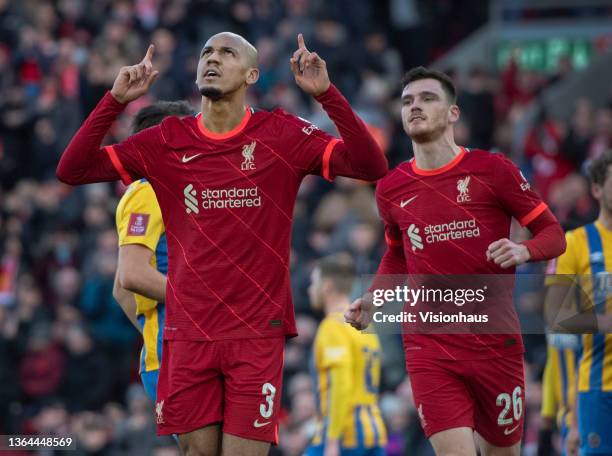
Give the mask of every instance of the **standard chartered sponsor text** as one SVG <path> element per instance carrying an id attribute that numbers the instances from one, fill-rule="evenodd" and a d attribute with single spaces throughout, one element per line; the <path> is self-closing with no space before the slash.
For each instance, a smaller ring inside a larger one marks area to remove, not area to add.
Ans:
<path id="1" fill-rule="evenodd" d="M 480 235 L 480 231 L 475 219 L 462 220 L 456 220 L 446 223 L 425 226 L 424 231 L 425 239 L 428 244 L 445 241 L 467 238 L 477 237 Z"/>
<path id="2" fill-rule="evenodd" d="M 260 207 L 262 204 L 261 196 L 257 186 L 253 187 L 241 188 L 236 187 L 216 189 L 206 189 L 202 190 L 201 195 L 202 200 L 201 205 L 203 209 L 220 209 L 233 208 L 256 207 Z"/>

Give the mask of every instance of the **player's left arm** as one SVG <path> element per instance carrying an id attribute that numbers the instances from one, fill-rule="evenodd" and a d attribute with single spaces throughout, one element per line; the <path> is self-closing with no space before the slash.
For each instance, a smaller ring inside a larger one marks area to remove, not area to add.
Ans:
<path id="1" fill-rule="evenodd" d="M 298 86 L 307 93 L 313 96 L 322 106 L 334 123 L 343 141 L 330 142 L 324 154 L 323 160 L 328 167 L 328 176 L 338 175 L 374 181 L 384 176 L 388 170 L 388 166 L 386 158 L 364 123 L 354 112 L 345 98 L 330 81 L 325 62 L 317 53 L 311 52 L 306 48 L 302 35 L 298 34 L 298 48 L 294 53 L 290 61 L 292 71 Z"/>
<path id="2" fill-rule="evenodd" d="M 529 261 L 540 261 L 557 257 L 565 251 L 566 245 L 564 233 L 559 223 L 548 207 L 532 189 L 518 168 L 508 159 L 504 157 L 495 157 L 501 162 L 493 166 L 497 173 L 494 179 L 494 190 L 502 206 L 525 227 L 529 229 L 532 234 L 532 239 L 520 243 L 516 243 L 506 238 L 499 239 L 489 245 L 486 253 L 487 259 L 494 262 L 503 268 L 507 268 L 519 265 Z"/>
<path id="3" fill-rule="evenodd" d="M 401 230 L 388 211 L 389 199 L 385 197 L 383 187 L 384 180 L 377 184 L 376 193 L 377 208 L 384 225 L 384 235 L 386 243 L 386 249 L 371 285 L 367 293 L 353 301 L 345 312 L 345 321 L 358 330 L 364 330 L 371 322 L 374 312 L 373 293 L 377 290 L 392 289 L 404 283 L 407 271 Z"/>

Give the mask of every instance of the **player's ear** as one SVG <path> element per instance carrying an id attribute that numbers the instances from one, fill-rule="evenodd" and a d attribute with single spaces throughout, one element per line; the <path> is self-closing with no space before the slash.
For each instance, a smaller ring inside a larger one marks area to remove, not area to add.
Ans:
<path id="1" fill-rule="evenodd" d="M 600 201 L 602 197 L 603 191 L 603 189 L 601 185 L 594 183 L 592 184 L 591 185 L 591 193 L 594 198 L 598 201 Z"/>
<path id="2" fill-rule="evenodd" d="M 449 108 L 449 117 L 448 119 L 450 123 L 455 123 L 459 120 L 460 114 L 460 109 L 456 104 L 452 104 Z"/>
<path id="3" fill-rule="evenodd" d="M 251 68 L 247 69 L 246 80 L 247 85 L 252 85 L 256 83 L 259 77 L 259 70 L 256 68 Z"/>

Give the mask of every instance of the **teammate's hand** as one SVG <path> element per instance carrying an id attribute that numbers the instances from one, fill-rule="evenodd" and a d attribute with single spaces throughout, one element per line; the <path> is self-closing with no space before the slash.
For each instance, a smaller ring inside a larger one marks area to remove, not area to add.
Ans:
<path id="1" fill-rule="evenodd" d="M 578 452 L 580 443 L 580 438 L 579 433 L 577 428 L 572 426 L 569 430 L 565 443 L 567 456 L 578 456 Z"/>
<path id="2" fill-rule="evenodd" d="M 486 252 L 487 260 L 492 261 L 503 268 L 507 268 L 525 263 L 529 260 L 531 256 L 529 251 L 525 245 L 515 243 L 505 238 L 503 238 L 490 244 Z"/>
<path id="3" fill-rule="evenodd" d="M 307 93 L 313 96 L 317 96 L 325 92 L 330 86 L 330 81 L 326 66 L 326 62 L 314 52 L 310 52 L 305 46 L 304 39 L 302 34 L 298 34 L 298 48 L 294 53 L 290 61 L 291 69 L 298 86 Z"/>
<path id="4" fill-rule="evenodd" d="M 111 93 L 115 99 L 121 103 L 128 103 L 138 98 L 147 92 L 159 74 L 159 71 L 153 70 L 152 63 L 152 58 L 154 50 L 154 46 L 150 45 L 143 60 L 137 65 L 122 67 L 117 77 L 114 82 Z"/>
<path id="5" fill-rule="evenodd" d="M 374 310 L 374 307 L 371 293 L 367 293 L 366 295 L 355 300 L 344 313 L 345 321 L 358 330 L 364 330 L 371 322 Z"/>

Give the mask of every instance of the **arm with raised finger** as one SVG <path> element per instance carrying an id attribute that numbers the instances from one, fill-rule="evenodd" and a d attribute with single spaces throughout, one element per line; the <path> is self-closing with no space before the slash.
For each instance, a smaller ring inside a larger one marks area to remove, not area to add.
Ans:
<path id="1" fill-rule="evenodd" d="M 298 86 L 307 93 L 313 96 L 322 106 L 334 123 L 342 139 L 334 145 L 330 158 L 330 177 L 338 175 L 368 180 L 376 180 L 385 175 L 388 169 L 387 161 L 383 153 L 363 122 L 352 109 L 348 102 L 340 92 L 330 81 L 325 61 L 318 54 L 307 49 L 301 33 L 298 37 L 298 48 L 294 53 L 290 61 L 292 71 Z"/>
<path id="2" fill-rule="evenodd" d="M 125 108 L 126 104 L 138 98 L 147 92 L 157 77 L 159 72 L 154 70 L 151 61 L 154 49 L 151 44 L 148 49 L 144 58 L 139 64 L 121 68 L 114 82 L 113 87 L 101 100 L 76 133 L 62 155 L 56 170 L 56 175 L 59 180 L 70 185 L 77 185 L 96 182 L 114 181 L 120 179 L 127 184 L 137 177 L 142 177 L 144 172 L 136 159 L 129 163 L 122 163 L 113 147 L 101 148 L 101 144 L 108 131 L 118 116 Z M 155 144 L 161 144 L 161 139 L 156 137 L 154 132 L 146 130 L 138 134 L 141 141 L 148 139 L 146 143 Z"/>
<path id="3" fill-rule="evenodd" d="M 114 82 L 111 93 L 116 100 L 121 103 L 128 103 L 138 98 L 146 93 L 153 84 L 159 73 L 159 71 L 153 69 L 152 60 L 154 50 L 154 46 L 150 45 L 143 60 L 137 65 L 122 67 L 117 77 Z"/>

